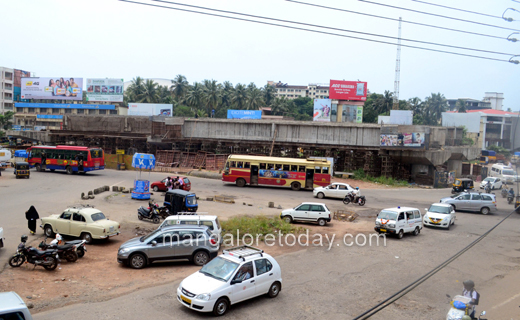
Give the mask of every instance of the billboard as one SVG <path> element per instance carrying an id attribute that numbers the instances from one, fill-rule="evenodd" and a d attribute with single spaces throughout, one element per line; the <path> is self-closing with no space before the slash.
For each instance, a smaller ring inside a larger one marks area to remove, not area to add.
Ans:
<path id="1" fill-rule="evenodd" d="M 173 104 L 160 104 L 138 103 L 129 103 L 128 115 L 139 116 L 173 116 Z"/>
<path id="2" fill-rule="evenodd" d="M 28 77 L 30 77 L 30 72 L 25 71 L 17 69 L 14 69 L 14 87 L 21 87 L 21 78 Z"/>
<path id="3" fill-rule="evenodd" d="M 227 114 L 227 118 L 230 119 L 261 119 L 262 113 L 262 111 L 258 110 L 228 110 Z"/>
<path id="4" fill-rule="evenodd" d="M 330 80 L 329 97 L 330 99 L 345 100 L 366 101 L 367 93 L 367 82 L 351 81 Z"/>
<path id="5" fill-rule="evenodd" d="M 380 146 L 390 146 L 411 147 L 423 147 L 424 143 L 425 133 L 402 133 L 398 134 L 380 134 Z"/>
<path id="6" fill-rule="evenodd" d="M 314 99 L 313 121 L 330 122 L 331 108 L 331 99 Z"/>
<path id="7" fill-rule="evenodd" d="M 86 78 L 86 101 L 93 101 L 116 102 L 123 102 L 123 79 L 95 78 Z"/>
<path id="8" fill-rule="evenodd" d="M 83 78 L 65 77 L 28 77 L 26 78 L 21 78 L 21 99 L 41 99 L 64 100 L 82 100 L 83 88 Z"/>

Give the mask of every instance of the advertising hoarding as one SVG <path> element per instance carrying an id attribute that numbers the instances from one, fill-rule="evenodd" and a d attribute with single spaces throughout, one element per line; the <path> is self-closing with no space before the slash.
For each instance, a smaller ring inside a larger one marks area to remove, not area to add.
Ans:
<path id="1" fill-rule="evenodd" d="M 356 119 L 356 123 L 362 123 L 363 121 L 363 106 L 357 106 L 357 112 Z"/>
<path id="2" fill-rule="evenodd" d="M 30 72 L 25 71 L 17 69 L 14 69 L 14 87 L 21 87 L 21 79 L 25 77 L 30 77 Z"/>
<path id="3" fill-rule="evenodd" d="M 314 99 L 313 121 L 330 122 L 331 108 L 331 99 Z"/>
<path id="4" fill-rule="evenodd" d="M 21 99 L 41 99 L 64 100 L 82 100 L 83 89 L 83 79 L 74 77 L 28 77 L 26 78 L 21 78 Z"/>
<path id="5" fill-rule="evenodd" d="M 137 103 L 129 103 L 128 115 L 139 116 L 173 116 L 173 104 L 159 104 Z"/>
<path id="6" fill-rule="evenodd" d="M 330 80 L 329 97 L 330 99 L 345 100 L 366 101 L 367 91 L 367 82 L 351 81 Z"/>
<path id="7" fill-rule="evenodd" d="M 398 134 L 380 134 L 380 146 L 390 146 L 411 147 L 423 147 L 424 143 L 425 133 L 402 133 Z"/>
<path id="8" fill-rule="evenodd" d="M 86 78 L 86 101 L 92 101 L 115 102 L 123 102 L 123 79 L 95 78 Z"/>
<path id="9" fill-rule="evenodd" d="M 230 119 L 261 119 L 262 113 L 262 111 L 258 110 L 228 110 L 227 114 L 227 118 Z"/>

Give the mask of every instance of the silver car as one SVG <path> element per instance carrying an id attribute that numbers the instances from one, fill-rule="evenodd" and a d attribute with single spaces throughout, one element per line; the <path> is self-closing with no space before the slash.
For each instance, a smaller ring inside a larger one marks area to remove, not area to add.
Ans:
<path id="1" fill-rule="evenodd" d="M 201 266 L 205 264 L 218 255 L 219 246 L 217 237 L 213 235 L 207 226 L 174 225 L 158 229 L 145 236 L 134 238 L 124 243 L 118 250 L 117 261 L 136 269 L 140 269 L 153 262 L 158 261 L 182 259 L 187 259 L 191 261 L 196 265 Z"/>
<path id="2" fill-rule="evenodd" d="M 441 199 L 440 202 L 452 205 L 455 210 L 472 211 L 479 212 L 483 214 L 487 214 L 490 212 L 497 212 L 496 199 L 495 194 L 479 193 L 469 193 L 465 192 Z"/>

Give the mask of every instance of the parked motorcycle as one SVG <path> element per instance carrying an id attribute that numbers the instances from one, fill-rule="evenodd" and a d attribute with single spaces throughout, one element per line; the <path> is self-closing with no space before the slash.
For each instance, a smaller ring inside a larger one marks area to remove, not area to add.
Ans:
<path id="1" fill-rule="evenodd" d="M 85 240 L 80 240 L 72 241 L 67 243 L 63 243 L 61 235 L 57 234 L 55 239 L 49 244 L 46 243 L 46 239 L 40 243 L 39 247 L 43 250 L 54 249 L 58 250 L 58 255 L 61 259 L 65 259 L 69 262 L 75 262 L 79 258 L 81 252 L 81 257 L 83 257 L 86 251 L 85 246 Z"/>
<path id="2" fill-rule="evenodd" d="M 165 206 L 160 206 L 162 207 L 158 207 L 158 211 L 161 218 L 165 219 L 172 214 L 170 213 L 169 209 Z M 157 206 L 157 204 L 154 205 Z"/>
<path id="3" fill-rule="evenodd" d="M 25 246 L 28 238 L 25 234 L 21 238 L 21 242 L 18 246 L 16 254 L 10 258 L 9 263 L 10 267 L 19 267 L 25 262 L 31 263 L 36 266 L 40 265 L 44 267 L 45 269 L 50 271 L 55 270 L 58 264 L 58 250 L 49 250 L 41 251 L 37 249 L 30 246 Z"/>
<path id="4" fill-rule="evenodd" d="M 366 200 L 365 196 L 354 195 L 351 191 L 351 193 L 347 194 L 343 200 L 343 202 L 346 206 L 347 205 L 352 202 L 352 203 L 356 203 L 360 205 L 361 206 L 365 205 L 366 201 Z"/>
<path id="5" fill-rule="evenodd" d="M 138 212 L 138 219 L 141 220 L 146 219 L 154 221 L 152 222 L 158 224 L 160 223 L 160 216 L 158 208 L 158 205 L 150 201 L 148 206 L 150 207 L 146 208 L 142 206 L 137 210 Z"/>

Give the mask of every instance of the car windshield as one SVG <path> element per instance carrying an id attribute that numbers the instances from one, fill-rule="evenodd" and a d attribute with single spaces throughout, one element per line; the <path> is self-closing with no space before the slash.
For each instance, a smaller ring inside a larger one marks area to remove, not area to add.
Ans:
<path id="1" fill-rule="evenodd" d="M 380 212 L 378 216 L 379 219 L 392 220 L 396 220 L 397 216 L 397 213 L 393 211 L 388 211 L 384 210 Z"/>
<path id="2" fill-rule="evenodd" d="M 187 204 L 189 205 L 193 205 L 197 204 L 197 201 L 195 196 L 188 196 L 187 199 Z"/>
<path id="3" fill-rule="evenodd" d="M 515 175 L 515 172 L 512 170 L 503 170 L 503 175 Z"/>
<path id="4" fill-rule="evenodd" d="M 161 232 L 161 228 L 157 229 L 152 232 L 151 233 L 140 238 L 140 241 L 143 242 L 155 237 L 157 234 Z"/>
<path id="5" fill-rule="evenodd" d="M 91 219 L 94 221 L 98 221 L 101 220 L 106 219 L 105 215 L 101 212 L 99 212 L 91 215 Z"/>
<path id="6" fill-rule="evenodd" d="M 200 271 L 202 274 L 227 282 L 233 274 L 237 268 L 238 268 L 239 264 L 223 258 L 217 257 L 205 265 L 203 267 Z"/>
<path id="7" fill-rule="evenodd" d="M 449 214 L 451 211 L 449 207 L 442 206 L 436 205 L 431 205 L 431 206 L 428 211 L 434 213 Z"/>
<path id="8" fill-rule="evenodd" d="M 483 180 L 484 181 L 489 182 L 493 182 L 494 180 L 494 178 L 488 177 Z"/>

